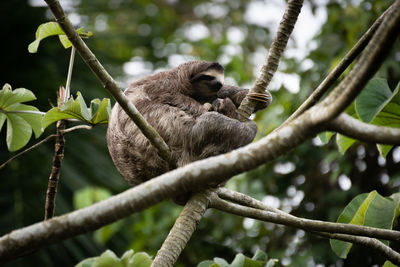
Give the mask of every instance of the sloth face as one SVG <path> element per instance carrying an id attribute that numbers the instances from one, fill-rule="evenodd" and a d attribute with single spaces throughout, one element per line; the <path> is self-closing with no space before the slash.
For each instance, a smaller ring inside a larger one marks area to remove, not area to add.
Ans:
<path id="1" fill-rule="evenodd" d="M 196 100 L 202 103 L 206 102 L 210 102 L 216 99 L 218 91 L 221 89 L 224 83 L 224 75 L 223 70 L 211 68 L 194 76 L 191 80 L 191 85 L 192 83 L 194 93 L 193 96 Z"/>

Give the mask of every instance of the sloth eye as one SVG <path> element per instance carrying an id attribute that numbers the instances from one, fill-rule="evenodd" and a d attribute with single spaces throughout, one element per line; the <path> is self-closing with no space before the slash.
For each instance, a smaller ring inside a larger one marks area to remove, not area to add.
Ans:
<path id="1" fill-rule="evenodd" d="M 215 79 L 215 77 L 208 75 L 201 75 L 199 78 L 199 80 L 211 81 L 211 80 Z"/>

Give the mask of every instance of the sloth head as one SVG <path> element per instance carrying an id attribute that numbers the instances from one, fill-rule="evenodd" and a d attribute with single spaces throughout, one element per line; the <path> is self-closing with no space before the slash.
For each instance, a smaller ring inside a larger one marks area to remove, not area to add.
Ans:
<path id="1" fill-rule="evenodd" d="M 185 90 L 184 94 L 188 95 L 200 102 L 208 102 L 217 98 L 217 93 L 222 87 L 224 83 L 224 68 L 220 64 L 216 62 L 194 61 L 190 61 L 179 66 L 181 80 L 184 81 L 185 86 Z"/>

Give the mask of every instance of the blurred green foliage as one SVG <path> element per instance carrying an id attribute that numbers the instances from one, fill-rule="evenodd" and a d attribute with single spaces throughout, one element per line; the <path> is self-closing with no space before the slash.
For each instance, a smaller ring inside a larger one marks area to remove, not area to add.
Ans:
<path id="1" fill-rule="evenodd" d="M 172 67 L 184 60 L 195 58 L 218 61 L 226 67 L 226 82 L 250 87 L 264 60 L 279 18 L 274 22 L 254 23 L 250 9 L 265 5 L 270 9 L 283 8 L 284 1 L 265 2 L 245 0 L 215 1 L 143 0 L 63 1 L 73 23 L 78 27 L 83 26 L 94 34 L 86 43 L 123 88 L 130 82 L 157 69 Z M 315 137 L 274 162 L 233 178 L 227 186 L 279 207 L 297 216 L 334 221 L 353 197 L 361 193 L 377 190 L 382 196 L 388 196 L 400 189 L 400 149 L 395 147 L 384 160 L 372 144 L 356 143 L 342 156 L 332 140 L 325 146 Z M 305 8 L 317 24 L 317 14 L 326 14 L 326 19 L 317 35 L 300 50 L 296 50 L 300 44 L 294 37 L 289 44 L 290 51 L 285 54 L 271 88 L 274 100 L 270 107 L 254 116 L 259 128 L 258 138 L 262 137 L 282 122 L 296 109 L 374 21 L 392 2 L 385 0 L 353 1 L 348 0 L 332 1 L 323 4 L 319 1 L 306 1 Z M 258 249 L 266 251 L 271 258 L 278 258 L 283 266 L 313 266 L 317 264 L 328 266 L 370 266 L 383 263 L 384 259 L 373 251 L 355 246 L 345 261 L 340 259 L 331 251 L 328 241 L 295 229 L 246 219 L 209 210 L 179 259 L 177 266 L 194 266 L 204 260 L 221 257 L 230 263 L 239 252 L 250 257 Z M 33 91 L 37 98 L 36 105 L 40 110 L 48 110 L 56 101 L 56 91 L 60 85 L 65 84 L 69 55 L 56 38 L 43 41 L 38 54 L 28 54 L 27 46 L 35 39 L 36 27 L 52 18 L 47 8 L 35 6 L 43 1 L 12 0 L 0 2 L 0 10 L 13 16 L 0 16 L 0 31 L 5 38 L 1 43 L 1 84 L 9 83 L 15 88 L 23 87 Z M 154 255 L 166 236 L 181 208 L 167 201 L 121 221 L 116 229 L 101 238 L 90 233 L 41 250 L 9 263 L 4 266 L 70 266 L 109 249 L 121 256 L 128 248 Z M 66 134 L 66 147 L 56 204 L 56 216 L 73 210 L 73 195 L 86 187 L 104 188 L 113 195 L 129 188 L 114 168 L 106 148 L 105 126 L 99 126 L 90 131 L 82 130 Z M 0 234 L 42 220 L 48 176 L 50 172 L 53 144 L 48 143 L 18 159 L 0 171 L 1 186 L 0 191 Z M 82 92 L 86 99 L 110 97 L 81 59 L 77 56 L 71 84 L 72 93 Z M 377 75 L 388 80 L 389 88 L 393 89 L 400 79 L 399 46 L 399 42 Z M 12 156 L 7 150 L 4 130 L 0 134 L 0 164 Z M 46 129 L 43 137 L 54 132 L 53 126 Z"/>

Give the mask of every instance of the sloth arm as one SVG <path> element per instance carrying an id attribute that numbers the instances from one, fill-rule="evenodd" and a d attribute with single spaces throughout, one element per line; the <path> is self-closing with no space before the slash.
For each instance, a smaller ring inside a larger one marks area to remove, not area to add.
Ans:
<path id="1" fill-rule="evenodd" d="M 194 124 L 189 133 L 189 143 L 190 149 L 193 155 L 200 158 L 203 158 L 228 152 L 239 147 L 249 144 L 255 137 L 257 130 L 255 122 L 248 120 L 244 122 L 241 122 L 223 115 L 216 112 L 207 112 L 196 118 L 196 119 Z"/>
<path id="2" fill-rule="evenodd" d="M 239 107 L 242 101 L 249 91 L 248 89 L 245 89 L 235 86 L 224 84 L 222 88 L 218 91 L 217 96 L 219 98 L 230 98 L 237 108 L 238 107 Z M 267 104 L 267 102 L 259 101 L 256 106 L 254 112 L 265 108 L 269 105 L 269 101 Z M 266 92 L 267 96 L 268 95 L 270 93 Z M 270 98 L 271 100 L 271 95 Z"/>

